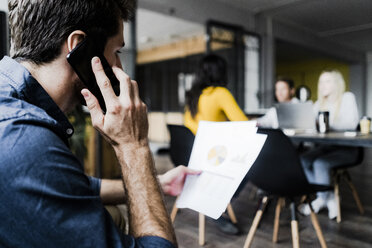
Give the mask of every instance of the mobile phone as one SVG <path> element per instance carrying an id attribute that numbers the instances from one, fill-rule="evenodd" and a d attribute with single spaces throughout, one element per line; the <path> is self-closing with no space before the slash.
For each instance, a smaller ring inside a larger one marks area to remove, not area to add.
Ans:
<path id="1" fill-rule="evenodd" d="M 120 84 L 118 80 L 113 72 L 111 67 L 108 63 L 103 54 L 103 49 L 101 49 L 96 45 L 98 44 L 93 38 L 86 36 L 83 41 L 78 44 L 66 57 L 68 62 L 74 70 L 80 79 L 84 84 L 91 92 L 97 99 L 103 111 L 106 112 L 106 108 L 104 100 L 101 92 L 95 78 L 92 68 L 91 62 L 92 58 L 96 56 L 99 57 L 105 73 L 109 79 L 111 83 L 112 87 L 117 97 L 120 93 Z M 85 100 L 81 95 L 81 101 L 84 106 L 85 104 Z"/>

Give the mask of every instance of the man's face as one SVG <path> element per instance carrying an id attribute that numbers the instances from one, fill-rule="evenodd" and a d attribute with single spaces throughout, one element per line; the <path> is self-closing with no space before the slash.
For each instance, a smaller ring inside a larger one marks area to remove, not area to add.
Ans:
<path id="1" fill-rule="evenodd" d="M 116 66 L 120 68 L 122 68 L 122 67 L 118 53 L 120 53 L 120 48 L 121 50 L 124 46 L 123 25 L 123 20 L 120 20 L 119 29 L 117 34 L 113 36 L 108 39 L 104 50 L 104 55 L 110 66 Z M 76 103 L 78 103 L 81 98 L 81 91 L 85 86 L 77 76 L 74 78 L 73 83 L 75 90 L 74 90 L 76 94 L 75 95 Z"/>
<path id="2" fill-rule="evenodd" d="M 104 51 L 104 55 L 110 66 L 116 66 L 120 68 L 122 68 L 122 67 L 119 56 L 118 55 L 125 44 L 124 42 L 123 29 L 123 23 L 124 22 L 120 21 L 119 29 L 117 34 L 109 38 L 106 44 Z"/>
<path id="3" fill-rule="evenodd" d="M 292 91 L 287 83 L 283 81 L 278 81 L 275 85 L 275 95 L 279 103 L 283 102 L 287 102 L 291 100 L 292 98 Z"/>

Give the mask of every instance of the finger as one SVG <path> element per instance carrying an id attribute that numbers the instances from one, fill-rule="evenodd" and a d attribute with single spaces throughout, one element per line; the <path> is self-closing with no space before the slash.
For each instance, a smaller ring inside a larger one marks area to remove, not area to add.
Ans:
<path id="1" fill-rule="evenodd" d="M 115 75 L 118 79 L 120 83 L 120 93 L 119 98 L 123 99 L 127 101 L 133 101 L 132 86 L 132 84 L 129 76 L 121 69 L 117 67 L 114 67 L 112 68 Z"/>
<path id="2" fill-rule="evenodd" d="M 116 98 L 116 96 L 113 90 L 109 79 L 106 75 L 100 60 L 98 57 L 94 57 L 91 62 L 92 63 L 92 67 L 96 80 L 104 99 L 106 106 L 110 106 L 112 101 Z"/>
<path id="3" fill-rule="evenodd" d="M 87 89 L 83 89 L 81 92 L 85 100 L 91 116 L 92 124 L 95 127 L 102 129 L 103 125 L 104 116 L 101 108 L 95 96 Z"/>
<path id="4" fill-rule="evenodd" d="M 141 102 L 141 100 L 139 96 L 139 91 L 138 84 L 135 80 L 131 80 L 133 92 L 133 99 L 135 104 L 140 104 Z"/>
<path id="5" fill-rule="evenodd" d="M 202 171 L 198 170 L 194 170 L 189 168 L 185 166 L 182 166 L 185 168 L 183 169 L 186 174 L 189 175 L 198 175 L 202 173 Z"/>

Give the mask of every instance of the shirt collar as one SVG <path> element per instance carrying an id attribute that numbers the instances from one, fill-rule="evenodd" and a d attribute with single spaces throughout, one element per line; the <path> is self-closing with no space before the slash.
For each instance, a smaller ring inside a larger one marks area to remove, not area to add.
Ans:
<path id="1" fill-rule="evenodd" d="M 15 60 L 9 57 L 5 56 L 0 62 L 0 66 L 1 72 L 5 74 L 10 80 L 9 82 L 19 95 L 21 99 L 44 110 L 49 116 L 55 120 L 60 128 L 60 135 L 67 139 L 73 136 L 74 130 L 67 118 L 57 105 L 43 88 L 31 74 L 27 69 Z"/>

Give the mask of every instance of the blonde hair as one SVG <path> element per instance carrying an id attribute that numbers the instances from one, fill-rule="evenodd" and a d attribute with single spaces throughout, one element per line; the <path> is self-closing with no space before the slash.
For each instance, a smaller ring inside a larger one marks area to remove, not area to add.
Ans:
<path id="1" fill-rule="evenodd" d="M 341 103 L 343 94 L 345 91 L 345 81 L 340 71 L 334 69 L 332 70 L 326 70 L 321 73 L 319 77 L 318 84 L 318 93 L 319 109 L 322 111 L 326 111 L 329 109 L 326 109 L 327 103 L 327 98 L 321 94 L 319 84 L 320 86 L 320 79 L 323 74 L 327 73 L 331 74 L 332 79 L 333 84 L 334 82 L 335 90 L 330 94 L 334 96 L 336 106 L 334 116 L 334 120 L 336 120 L 338 116 Z"/>

